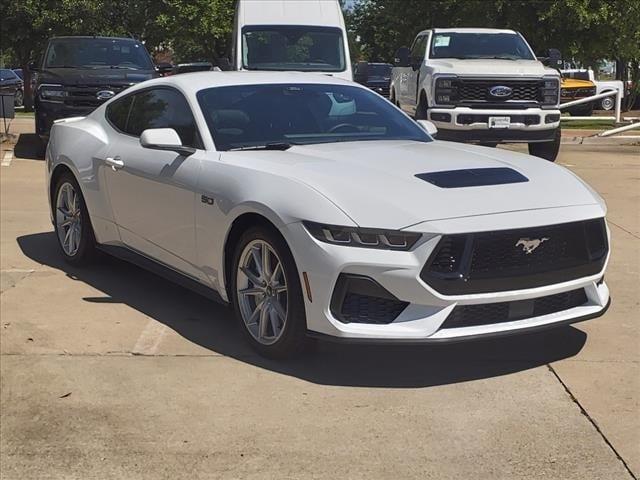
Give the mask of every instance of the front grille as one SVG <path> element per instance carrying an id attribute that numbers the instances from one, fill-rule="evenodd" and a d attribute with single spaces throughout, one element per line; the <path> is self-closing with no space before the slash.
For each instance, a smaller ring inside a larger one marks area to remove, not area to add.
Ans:
<path id="1" fill-rule="evenodd" d="M 547 315 L 571 309 L 585 304 L 588 300 L 584 288 L 571 291 L 533 299 L 505 302 L 471 305 L 456 306 L 440 328 L 457 328 L 495 324 Z"/>
<path id="2" fill-rule="evenodd" d="M 97 98 L 97 93 L 101 91 L 113 91 L 116 95 L 128 87 L 125 85 L 76 85 L 74 86 L 70 86 L 65 89 L 67 93 L 64 101 L 65 105 L 72 107 L 85 107 L 93 109 L 96 108 L 106 101 Z"/>
<path id="3" fill-rule="evenodd" d="M 598 219 L 565 224 L 512 230 L 443 236 L 421 273 L 421 279 L 443 294 L 454 295 L 523 289 L 558 283 L 596 274 L 602 270 L 608 249 L 604 219 Z"/>
<path id="4" fill-rule="evenodd" d="M 540 79 L 507 80 L 493 79 L 469 79 L 459 78 L 452 83 L 457 87 L 457 93 L 458 103 L 473 102 L 499 102 L 503 101 L 532 102 L 539 103 L 542 99 L 542 90 L 544 86 L 544 80 Z M 489 92 L 494 86 L 505 86 L 511 88 L 512 92 L 510 96 L 499 98 L 492 96 Z"/>
<path id="5" fill-rule="evenodd" d="M 475 123 L 489 123 L 489 117 L 494 115 L 472 114 L 459 114 L 457 117 L 457 123 L 464 125 Z M 509 115 L 510 121 L 512 123 L 521 123 L 527 125 L 536 125 L 540 123 L 540 115 Z"/>
<path id="6" fill-rule="evenodd" d="M 377 93 L 383 96 L 388 98 L 390 94 L 390 88 L 389 84 L 385 84 L 387 85 L 369 85 L 368 88 Z"/>

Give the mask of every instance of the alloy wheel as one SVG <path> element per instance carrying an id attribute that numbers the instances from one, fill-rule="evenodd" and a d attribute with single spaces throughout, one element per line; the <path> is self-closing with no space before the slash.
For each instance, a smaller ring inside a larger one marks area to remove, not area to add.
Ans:
<path id="1" fill-rule="evenodd" d="M 288 291 L 286 279 L 282 263 L 275 250 L 269 243 L 263 240 L 253 240 L 246 245 L 240 257 L 236 274 L 236 291 L 240 313 L 245 326 L 254 339 L 264 345 L 274 344 L 282 336 L 287 319 L 288 307 Z"/>
<path id="2" fill-rule="evenodd" d="M 77 253 L 80 246 L 82 227 L 82 222 L 79 196 L 77 191 L 71 183 L 65 182 L 60 187 L 57 194 L 55 215 L 56 219 L 57 232 L 60 243 L 65 253 L 69 256 L 73 256 Z"/>

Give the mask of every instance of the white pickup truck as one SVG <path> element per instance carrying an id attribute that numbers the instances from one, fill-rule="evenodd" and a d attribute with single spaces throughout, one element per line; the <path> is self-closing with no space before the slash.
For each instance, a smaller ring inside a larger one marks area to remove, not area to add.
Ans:
<path id="1" fill-rule="evenodd" d="M 537 59 L 531 48 L 520 34 L 511 30 L 458 28 L 454 29 L 431 29 L 420 32 L 416 37 L 411 48 L 402 47 L 397 51 L 391 79 L 390 100 L 417 119 L 428 119 L 438 127 L 438 139 L 476 143 L 493 146 L 499 143 L 527 143 L 530 154 L 553 161 L 557 158 L 560 142 L 560 112 L 559 108 L 560 75 L 557 70 L 546 67 Z"/>

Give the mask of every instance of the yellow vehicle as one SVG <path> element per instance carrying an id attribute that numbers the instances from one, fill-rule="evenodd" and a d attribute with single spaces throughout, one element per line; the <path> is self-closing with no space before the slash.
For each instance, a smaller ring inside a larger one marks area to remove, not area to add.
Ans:
<path id="1" fill-rule="evenodd" d="M 596 93 L 596 86 L 592 81 L 573 78 L 568 77 L 572 74 L 562 74 L 561 89 L 561 103 L 566 103 L 575 100 L 595 95 Z M 594 108 L 594 102 L 577 105 L 566 110 L 572 116 L 591 116 Z"/>

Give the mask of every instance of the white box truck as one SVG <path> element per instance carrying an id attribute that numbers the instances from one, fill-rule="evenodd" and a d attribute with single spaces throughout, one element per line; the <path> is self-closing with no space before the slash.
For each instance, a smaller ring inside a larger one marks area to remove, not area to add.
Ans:
<path id="1" fill-rule="evenodd" d="M 235 15 L 231 63 L 234 70 L 289 71 L 316 72 L 352 80 L 352 71 L 346 30 L 341 8 L 338 0 L 238 0 Z"/>

